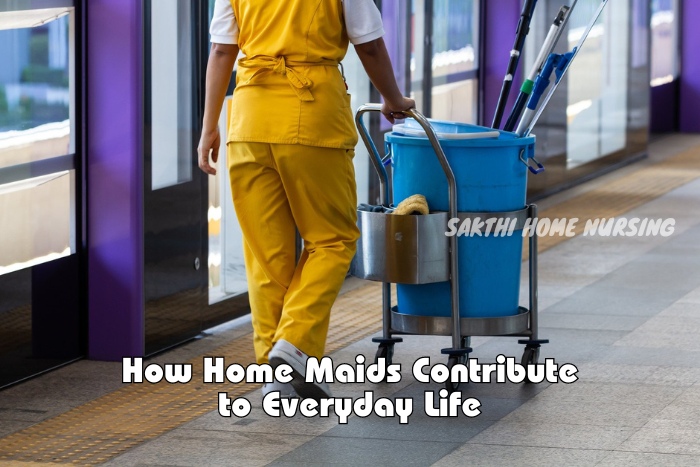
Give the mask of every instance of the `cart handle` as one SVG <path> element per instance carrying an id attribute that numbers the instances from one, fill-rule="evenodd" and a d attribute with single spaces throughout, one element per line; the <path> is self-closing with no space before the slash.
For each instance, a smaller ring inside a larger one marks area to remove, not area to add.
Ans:
<path id="1" fill-rule="evenodd" d="M 413 108 L 401 112 L 415 119 L 425 132 L 444 171 L 448 184 L 449 218 L 453 219 L 458 217 L 456 180 L 452 169 L 439 142 L 437 135 L 426 117 Z M 380 112 L 382 108 L 381 104 L 364 104 L 357 110 L 355 121 L 361 137 L 370 153 L 370 158 L 379 176 L 380 182 L 380 203 L 387 207 L 390 200 L 388 174 L 374 143 L 371 138 L 362 118 L 364 114 L 371 111 Z M 457 235 L 449 236 L 450 256 L 450 275 L 452 310 L 453 326 L 453 349 L 461 349 L 461 325 L 459 307 L 458 252 Z"/>
<path id="2" fill-rule="evenodd" d="M 362 117 L 366 113 L 372 111 L 380 112 L 382 108 L 380 104 L 365 104 L 360 107 L 357 112 L 355 118 L 355 122 L 361 137 L 370 154 L 370 159 L 379 177 L 380 189 L 380 204 L 388 208 L 391 198 L 389 190 L 390 188 L 388 176 L 384 163 L 365 125 Z"/>
<path id="3" fill-rule="evenodd" d="M 381 112 L 382 107 L 381 104 L 365 104 L 360 107 L 356 114 L 355 121 L 361 137 L 366 146 L 370 151 L 370 158 L 379 177 L 380 185 L 380 202 L 383 206 L 387 206 L 390 201 L 389 190 L 389 180 L 385 165 L 363 121 L 363 115 L 368 112 Z M 450 218 L 458 218 L 456 181 L 451 167 L 439 142 L 437 135 L 428 120 L 419 112 L 415 109 L 409 109 L 402 112 L 417 121 L 425 132 L 433 148 L 447 179 L 448 184 L 449 214 Z"/>

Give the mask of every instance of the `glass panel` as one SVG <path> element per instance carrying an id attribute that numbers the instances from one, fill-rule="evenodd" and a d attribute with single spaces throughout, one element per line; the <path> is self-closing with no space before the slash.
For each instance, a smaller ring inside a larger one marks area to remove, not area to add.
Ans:
<path id="1" fill-rule="evenodd" d="M 52 261 L 0 276 L 0 388 L 70 361 L 81 355 L 80 337 L 81 319 L 78 280 L 78 263 L 77 255 L 70 255 Z"/>
<path id="2" fill-rule="evenodd" d="M 651 86 L 658 86 L 673 81 L 678 75 L 678 24 L 676 20 L 678 8 L 678 0 L 652 0 L 651 5 L 652 12 L 651 21 Z"/>
<path id="3" fill-rule="evenodd" d="M 75 174 L 72 170 L 37 176 L 49 167 L 74 158 L 75 118 L 75 55 L 73 2 L 69 0 L 15 1 L 0 2 L 0 169 L 3 173 L 3 181 L 18 180 L 11 183 L 0 183 L 0 387 L 45 371 L 81 355 L 81 314 L 78 258 L 75 239 Z M 55 157 L 54 161 L 37 164 L 31 163 Z M 31 9 L 38 5 L 55 8 Z"/>
<path id="4" fill-rule="evenodd" d="M 174 2 L 170 0 L 151 0 L 151 47 L 150 54 L 151 76 L 151 86 L 150 90 L 152 115 L 151 121 L 152 161 L 152 189 L 154 190 L 192 180 L 192 107 L 194 87 L 193 82 L 191 6 L 189 2 Z"/>
<path id="5" fill-rule="evenodd" d="M 0 275 L 0 326 L 0 388 L 32 374 L 32 371 L 27 371 L 26 364 L 32 362 L 31 354 L 32 334 L 32 284 L 31 269 L 26 269 L 10 274 Z M 31 368 L 37 372 L 44 368 Z"/>
<path id="6" fill-rule="evenodd" d="M 384 39 L 391 61 L 394 73 L 399 89 L 406 95 L 412 95 L 411 79 L 414 62 L 412 58 L 413 48 L 411 22 L 413 0 L 383 0 L 381 12 L 385 32 Z M 392 125 L 382 117 L 379 121 L 381 131 L 390 131 Z M 357 85 L 362 85 L 367 79 L 364 70 L 360 67 Z M 348 58 L 354 58 L 355 53 L 350 53 Z M 417 102 L 418 107 L 422 107 L 422 102 Z M 364 148 L 364 144 L 359 144 L 358 148 Z M 356 92 L 351 87 L 351 92 Z"/>
<path id="7" fill-rule="evenodd" d="M 423 109 L 423 86 L 425 51 L 425 0 L 412 0 L 411 21 L 410 19 L 411 35 L 410 74 L 410 97 L 416 101 L 417 109 L 425 113 L 429 113 L 429 109 Z"/>
<path id="8" fill-rule="evenodd" d="M 572 168 L 611 153 L 624 149 L 626 145 L 627 113 L 627 93 L 629 41 L 630 9 L 628 2 L 610 2 L 589 35 L 575 62 L 571 65 L 568 84 L 567 131 L 567 167 Z M 599 4 L 599 0 L 580 0 L 572 17 L 568 37 L 568 49 L 575 47 Z"/>
<path id="9" fill-rule="evenodd" d="M 247 286 L 243 253 L 243 244 L 242 235 L 232 203 L 227 165 L 227 155 L 226 140 L 232 100 L 229 95 L 225 101 L 219 121 L 219 129 L 222 136 L 221 145 L 219 149 L 219 158 L 217 175 L 209 178 L 209 205 L 208 209 L 209 253 L 208 263 L 209 277 L 209 303 L 213 304 L 221 301 L 247 292 Z M 208 0 L 209 21 L 211 21 L 215 0 Z"/>
<path id="10" fill-rule="evenodd" d="M 343 62 L 344 70 L 349 92 L 351 95 L 351 109 L 355 110 L 362 105 L 370 102 L 370 82 L 360 60 L 352 46 L 351 45 Z M 370 167 L 369 154 L 363 142 L 360 138 L 355 149 L 355 156 L 353 160 L 355 170 L 355 174 L 357 189 L 357 197 L 358 203 L 366 203 L 370 202 L 369 198 L 370 188 L 370 177 L 375 177 L 375 173 L 374 169 Z M 365 116 L 366 122 L 369 122 L 369 116 Z M 381 121 L 388 123 L 382 116 Z"/>
<path id="11" fill-rule="evenodd" d="M 384 39 L 392 64 L 396 80 L 400 90 L 403 92 L 410 92 L 409 73 L 411 46 L 410 35 L 411 5 L 413 2 L 409 0 L 384 0 L 381 2 L 382 8 L 381 13 L 385 32 Z"/>
<path id="12" fill-rule="evenodd" d="M 473 72 L 478 68 L 478 36 L 479 6 L 476 0 L 434 0 L 433 13 L 432 101 L 431 116 L 437 119 L 475 123 L 477 118 L 478 84 Z"/>
<path id="13" fill-rule="evenodd" d="M 74 229 L 74 204 L 73 196 L 75 185 L 73 170 L 34 178 L 17 182 L 0 185 L 0 226 L 0 246 L 0 275 L 5 274 L 57 259 L 75 252 Z"/>
<path id="14" fill-rule="evenodd" d="M 227 164 L 227 155 L 225 137 L 222 138 L 219 154 L 217 175 L 209 178 L 209 206 L 208 211 L 209 233 L 209 300 L 210 304 L 247 292 L 247 286 L 243 254 L 243 244 L 242 233 L 236 217 L 232 202 Z M 219 122 L 220 133 L 226 135 L 231 113 L 231 97 L 227 97 L 222 112 Z"/>
<path id="15" fill-rule="evenodd" d="M 72 126 L 74 107 L 73 51 L 72 40 L 74 25 L 72 9 L 61 8 L 48 10 L 34 10 L 23 16 L 18 12 L 0 13 L 0 74 L 0 168 L 73 153 L 74 147 Z M 24 27 L 16 29 L 4 29 L 17 24 L 36 27 Z"/>
<path id="16" fill-rule="evenodd" d="M 638 156 L 645 150 L 648 140 L 649 102 L 649 73 L 648 54 L 649 2 L 645 0 L 609 1 L 570 69 L 560 84 L 533 131 L 536 136 L 536 155 L 547 167 L 546 172 L 528 179 L 529 195 L 537 197 L 562 188 Z M 525 73 L 530 70 L 550 27 L 562 4 L 559 0 L 539 0 L 519 69 Z M 599 5 L 601 0 L 579 0 L 568 24 L 557 44 L 556 53 L 567 53 L 575 46 Z"/>

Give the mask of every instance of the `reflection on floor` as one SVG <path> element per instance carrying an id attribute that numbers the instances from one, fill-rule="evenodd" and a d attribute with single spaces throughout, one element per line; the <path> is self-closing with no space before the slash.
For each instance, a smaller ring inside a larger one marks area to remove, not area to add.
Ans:
<path id="1" fill-rule="evenodd" d="M 0 313 L 0 356 L 19 347 L 31 344 L 31 306 L 23 306 Z"/>
<path id="2" fill-rule="evenodd" d="M 146 336 L 146 352 L 150 354 L 176 344 L 189 340 L 202 331 L 219 324 L 226 319 L 232 319 L 249 312 L 249 308 L 245 296 L 233 303 L 229 301 L 208 305 L 206 291 L 201 288 L 187 290 L 161 298 L 147 301 L 145 322 Z"/>

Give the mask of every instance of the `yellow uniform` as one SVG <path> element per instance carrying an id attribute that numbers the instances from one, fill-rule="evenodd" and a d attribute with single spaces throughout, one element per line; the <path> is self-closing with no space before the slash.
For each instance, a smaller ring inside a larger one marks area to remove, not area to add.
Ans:
<path id="1" fill-rule="evenodd" d="M 242 230 L 257 361 L 266 363 L 272 344 L 283 338 L 308 355 L 319 358 L 323 356 L 331 308 L 346 276 L 359 234 L 356 224 L 356 188 L 352 160 L 357 139 L 348 94 L 337 63 L 345 56 L 349 41 L 343 22 L 341 0 L 230 0 L 240 29 L 237 43 L 246 57 L 239 61 L 231 124 L 228 136 L 228 158 L 233 201 Z M 304 249 L 299 264 L 295 263 L 295 224 L 304 240 Z"/>

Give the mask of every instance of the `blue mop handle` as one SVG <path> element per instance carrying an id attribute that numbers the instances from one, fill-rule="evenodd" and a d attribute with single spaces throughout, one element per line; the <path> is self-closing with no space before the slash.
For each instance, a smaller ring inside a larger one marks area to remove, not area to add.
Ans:
<path id="1" fill-rule="evenodd" d="M 544 92 L 550 84 L 550 77 L 561 55 L 552 53 L 548 57 L 542 70 L 537 77 L 531 94 L 526 107 L 525 111 L 516 131 L 516 133 L 520 135 L 522 131 L 524 131 L 532 120 L 533 117 L 540 99 Z"/>

